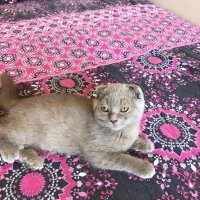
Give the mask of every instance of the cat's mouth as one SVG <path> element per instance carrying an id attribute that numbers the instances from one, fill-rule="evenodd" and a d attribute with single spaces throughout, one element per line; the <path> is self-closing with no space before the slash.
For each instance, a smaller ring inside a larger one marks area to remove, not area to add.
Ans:
<path id="1" fill-rule="evenodd" d="M 111 129 L 115 130 L 119 130 L 123 128 L 122 127 L 119 123 L 112 124 L 114 123 L 111 123 L 109 124 Z"/>

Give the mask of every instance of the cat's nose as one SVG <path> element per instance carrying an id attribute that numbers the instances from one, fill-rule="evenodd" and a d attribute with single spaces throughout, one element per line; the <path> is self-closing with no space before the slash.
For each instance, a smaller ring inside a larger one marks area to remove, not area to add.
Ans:
<path id="1" fill-rule="evenodd" d="M 117 121 L 118 120 L 110 120 L 110 123 L 111 121 L 114 125 Z"/>

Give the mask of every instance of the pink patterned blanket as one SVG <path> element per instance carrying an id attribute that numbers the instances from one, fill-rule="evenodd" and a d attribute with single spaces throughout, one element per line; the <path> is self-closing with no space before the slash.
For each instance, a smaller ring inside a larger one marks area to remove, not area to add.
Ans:
<path id="1" fill-rule="evenodd" d="M 100 10 L 90 11 L 86 11 L 82 13 L 68 14 L 60 14 L 50 17 L 10 23 L 4 23 L 0 24 L 0 29 L 3 30 L 0 34 L 1 35 L 0 46 L 0 71 L 8 71 L 16 77 L 20 81 L 42 78 L 46 75 L 56 75 L 78 71 L 96 67 L 101 65 L 105 65 L 124 60 L 133 56 L 143 54 L 152 49 L 166 49 L 184 45 L 194 43 L 200 40 L 200 28 L 185 21 L 178 17 L 174 16 L 168 12 L 153 5 L 142 5 L 138 4 L 133 6 L 123 6 Z"/>
<path id="2" fill-rule="evenodd" d="M 196 200 L 200 199 L 200 122 L 199 118 L 200 102 L 199 90 L 200 86 L 200 28 L 187 22 L 180 18 L 154 5 L 148 3 L 144 0 L 89 0 L 85 1 L 73 0 L 66 0 L 42 1 L 38 0 L 31 3 L 27 1 L 21 4 L 0 6 L 0 47 L 0 72 L 6 71 L 13 75 L 17 83 L 18 95 L 25 96 L 53 93 L 73 93 L 86 96 L 91 95 L 91 91 L 97 84 L 122 83 L 137 84 L 143 89 L 146 102 L 145 112 L 141 124 L 141 134 L 154 142 L 155 150 L 150 154 L 146 155 L 130 150 L 129 154 L 148 160 L 153 163 L 156 169 L 156 175 L 151 179 L 143 180 L 131 174 L 111 171 L 105 171 L 94 169 L 78 157 L 61 154 L 47 154 L 39 152 L 45 159 L 44 168 L 33 172 L 25 163 L 17 162 L 9 164 L 0 159 L 0 199 L 11 200 L 38 200 L 56 199 L 67 200 L 95 200 L 100 199 L 107 200 L 111 199 L 118 200 L 180 200 L 187 199 Z M 4 112 L 0 110 L 0 116 L 4 116 Z M 72 12 L 85 11 L 80 13 L 70 13 Z M 8 24 L 4 21 L 13 21 Z M 124 4 L 119 7 L 119 2 Z"/>

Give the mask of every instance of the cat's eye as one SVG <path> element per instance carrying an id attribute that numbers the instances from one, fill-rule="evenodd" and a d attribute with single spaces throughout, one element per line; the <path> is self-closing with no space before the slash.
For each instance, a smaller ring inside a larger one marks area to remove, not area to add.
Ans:
<path id="1" fill-rule="evenodd" d="M 102 108 L 101 106 L 101 111 L 106 112 L 110 111 L 109 110 L 108 108 L 103 106 Z"/>
<path id="2" fill-rule="evenodd" d="M 130 109 L 127 107 L 122 107 L 120 111 L 121 112 L 126 112 Z"/>

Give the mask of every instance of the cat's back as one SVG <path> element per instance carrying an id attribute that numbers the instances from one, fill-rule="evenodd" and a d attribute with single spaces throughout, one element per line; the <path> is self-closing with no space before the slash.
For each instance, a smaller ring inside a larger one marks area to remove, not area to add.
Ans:
<path id="1" fill-rule="evenodd" d="M 91 100 L 84 97 L 70 94 L 57 94 L 53 95 L 46 95 L 36 96 L 19 100 L 19 102 L 9 110 L 8 118 L 13 118 L 21 119 L 25 117 L 27 120 L 30 116 L 31 119 L 39 119 L 44 118 L 48 119 L 56 117 L 60 119 L 63 118 L 63 119 L 71 117 L 73 118 L 78 116 L 81 117 L 85 117 L 87 112 L 88 115 L 92 115 L 92 105 Z"/>

